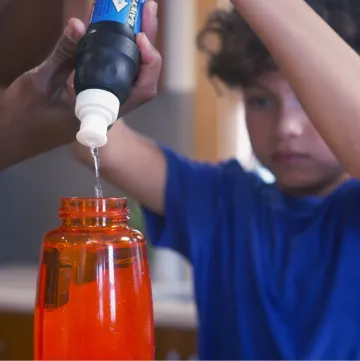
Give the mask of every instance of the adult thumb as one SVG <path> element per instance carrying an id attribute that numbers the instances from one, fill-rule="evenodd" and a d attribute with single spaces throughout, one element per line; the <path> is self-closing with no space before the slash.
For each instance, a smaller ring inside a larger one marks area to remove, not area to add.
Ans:
<path id="1" fill-rule="evenodd" d="M 43 63 L 38 69 L 38 71 L 44 76 L 51 79 L 54 78 L 64 83 L 74 69 L 74 61 L 78 42 L 86 34 L 86 28 L 84 24 L 81 20 L 72 17 L 69 21 L 61 37 L 58 41 L 52 53 Z"/>

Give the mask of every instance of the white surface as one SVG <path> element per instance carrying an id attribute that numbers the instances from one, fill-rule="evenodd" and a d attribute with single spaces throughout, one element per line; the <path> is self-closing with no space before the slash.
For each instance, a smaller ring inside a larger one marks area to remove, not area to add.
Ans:
<path id="1" fill-rule="evenodd" d="M 76 139 L 82 144 L 89 147 L 95 148 L 103 146 L 107 143 L 107 128 L 116 121 L 120 107 L 120 103 L 116 96 L 108 91 L 97 89 L 89 89 L 79 93 L 76 99 L 75 113 L 81 123 L 79 132 L 77 134 Z"/>
<path id="2" fill-rule="evenodd" d="M 160 284 L 153 284 L 154 317 L 156 326 L 164 326 L 178 328 L 197 328 L 197 321 L 196 310 L 192 295 L 192 287 L 190 283 L 174 284 L 170 285 Z M 0 310 L 5 310 L 30 313 L 34 308 L 37 271 L 36 267 L 19 266 L 0 267 Z"/>
<path id="3" fill-rule="evenodd" d="M 163 85 L 166 90 L 173 92 L 188 92 L 194 90 L 196 84 L 195 67 L 195 63 L 196 45 L 195 41 L 196 27 L 196 0 L 186 0 L 170 1 L 163 1 L 164 15 L 164 29 L 166 29 L 164 36 L 164 62 L 163 66 L 164 72 Z"/>
<path id="4" fill-rule="evenodd" d="M 164 249 L 160 248 L 155 250 L 153 254 L 152 277 L 154 282 L 162 284 L 176 284 L 180 281 L 181 282 L 186 282 L 190 283 L 192 278 L 191 271 L 191 267 L 186 259 L 176 252 L 170 249 Z"/>

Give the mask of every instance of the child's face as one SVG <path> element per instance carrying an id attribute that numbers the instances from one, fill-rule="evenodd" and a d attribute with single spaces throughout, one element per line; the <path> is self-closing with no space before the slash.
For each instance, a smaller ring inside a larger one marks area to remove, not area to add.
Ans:
<path id="1" fill-rule="evenodd" d="M 246 109 L 246 121 L 252 146 L 255 154 L 259 161 L 274 174 L 279 186 L 291 192 L 302 194 L 312 193 L 321 194 L 332 184 L 336 184 L 344 175 L 341 167 L 335 157 L 311 123 L 287 81 L 280 72 L 274 72 L 260 78 L 255 85 L 248 87 L 244 90 Z"/>

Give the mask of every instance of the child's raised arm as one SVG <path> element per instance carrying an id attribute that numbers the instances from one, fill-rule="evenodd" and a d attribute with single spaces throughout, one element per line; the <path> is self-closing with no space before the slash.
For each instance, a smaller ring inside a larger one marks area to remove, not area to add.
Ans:
<path id="1" fill-rule="evenodd" d="M 232 0 L 232 3 L 261 39 L 272 55 L 289 81 L 311 120 L 344 167 L 351 175 L 360 178 L 360 116 L 360 57 L 302 0 Z"/>

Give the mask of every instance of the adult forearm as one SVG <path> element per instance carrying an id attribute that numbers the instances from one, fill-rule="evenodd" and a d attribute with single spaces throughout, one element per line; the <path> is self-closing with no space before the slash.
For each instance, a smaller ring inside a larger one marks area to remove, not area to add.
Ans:
<path id="1" fill-rule="evenodd" d="M 232 0 L 234 5 L 265 44 L 279 65 L 289 81 L 312 121 L 344 166 L 352 175 L 360 177 L 360 165 L 357 160 L 360 155 L 360 103 L 359 99 L 360 89 L 360 82 L 356 80 L 360 77 L 360 58 L 316 13 L 302 0 Z"/>
<path id="2" fill-rule="evenodd" d="M 44 152 L 48 151 L 62 145 L 68 144 L 74 140 L 79 126 L 79 121 L 74 117 L 69 117 L 69 112 L 58 109 L 55 118 L 54 113 L 50 108 L 48 112 L 37 113 L 38 116 L 33 117 L 31 113 L 17 113 L 8 109 L 2 100 L 2 96 L 4 93 L 4 89 L 0 89 L 0 170 L 1 170 Z M 26 101 L 25 97 L 22 99 L 18 99 L 19 102 Z"/>

